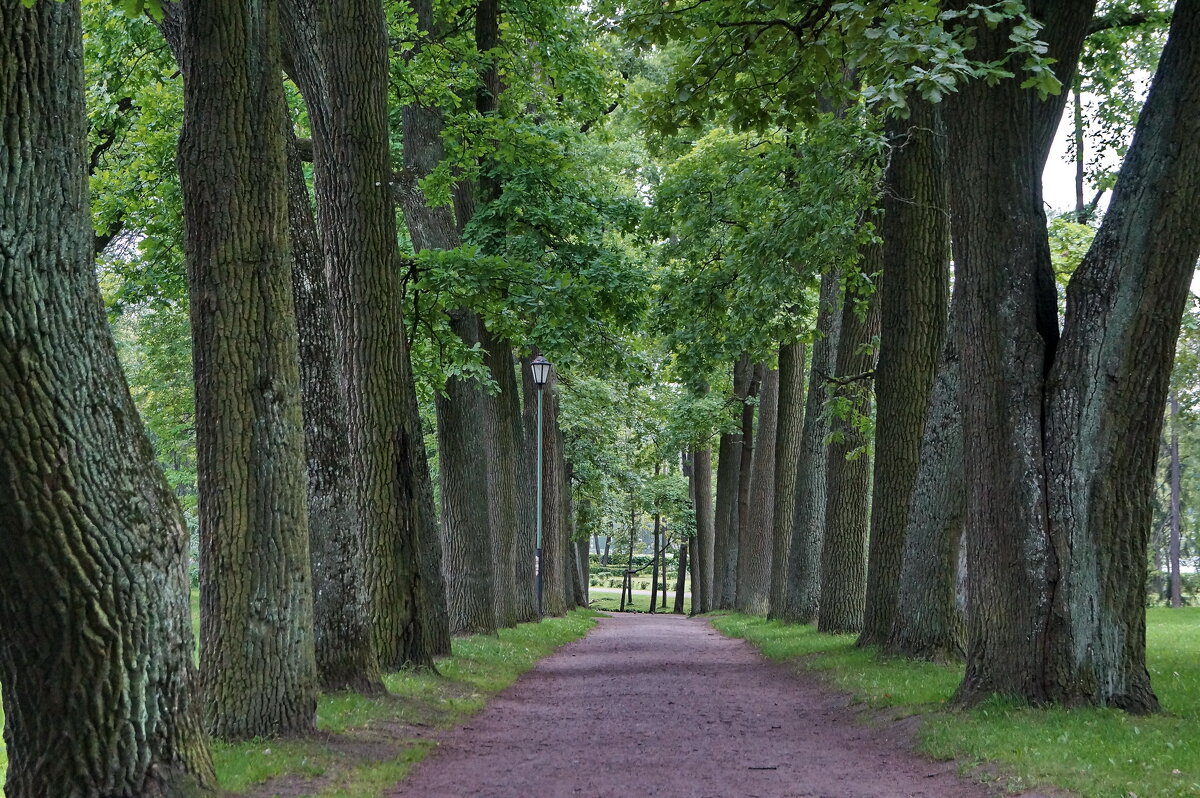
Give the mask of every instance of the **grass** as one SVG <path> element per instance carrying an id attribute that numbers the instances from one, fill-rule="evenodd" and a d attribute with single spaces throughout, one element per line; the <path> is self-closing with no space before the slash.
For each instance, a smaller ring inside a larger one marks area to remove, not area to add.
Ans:
<path id="1" fill-rule="evenodd" d="M 489 697 L 509 685 L 541 659 L 563 645 L 584 635 L 595 624 L 596 611 L 576 610 L 565 616 L 500 631 L 498 635 L 454 639 L 451 656 L 437 661 L 437 672 L 407 671 L 386 675 L 387 696 L 370 698 L 355 694 L 333 694 L 320 696 L 317 713 L 318 737 L 292 740 L 254 740 L 237 744 L 213 742 L 213 760 L 222 789 L 236 794 L 281 777 L 314 779 L 313 788 L 321 798 L 368 798 L 381 795 L 405 777 L 410 767 L 432 750 L 433 742 L 413 736 L 417 728 L 444 728 L 453 726 L 483 707 Z M 0 743 L 0 784 L 7 763 Z"/>
<path id="2" fill-rule="evenodd" d="M 1200 617 L 1200 609 L 1152 609 L 1148 611 L 1148 668 L 1164 711 L 1156 716 L 1136 717 L 1106 709 L 1037 709 L 995 699 L 971 710 L 948 710 L 945 705 L 962 676 L 961 666 L 947 666 L 885 658 L 854 646 L 854 636 L 819 635 L 812 627 L 785 624 L 739 615 L 715 617 L 714 624 L 723 633 L 746 638 L 772 660 L 793 660 L 816 672 L 869 708 L 885 709 L 892 715 L 925 714 L 918 741 L 921 749 L 934 757 L 960 760 L 966 770 L 982 777 L 1000 778 L 1005 789 L 1022 790 L 1038 787 L 1059 787 L 1086 796 L 1192 796 L 1200 794 Z"/>
<path id="3" fill-rule="evenodd" d="M 593 587 L 589 591 L 589 605 L 591 609 L 607 612 L 617 612 L 620 608 L 620 588 L 611 591 Z M 635 593 L 632 598 L 632 602 L 626 601 L 626 611 L 648 612 L 651 595 L 640 595 Z M 666 609 L 661 608 L 661 596 L 659 600 L 660 606 L 658 612 L 672 613 L 674 605 L 674 590 L 668 592 Z M 691 606 L 690 598 L 685 597 L 684 604 L 684 612 L 689 614 Z"/>

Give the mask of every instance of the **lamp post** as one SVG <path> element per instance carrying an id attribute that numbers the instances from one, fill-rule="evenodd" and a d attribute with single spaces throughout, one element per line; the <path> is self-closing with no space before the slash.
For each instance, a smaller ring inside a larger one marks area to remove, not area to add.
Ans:
<path id="1" fill-rule="evenodd" d="M 544 568 L 542 532 L 543 528 L 543 390 L 551 369 L 551 363 L 539 354 L 531 363 L 532 378 L 538 389 L 537 435 L 536 446 L 537 450 L 536 465 L 536 595 L 539 618 L 544 615 L 543 602 L 543 592 Z"/>

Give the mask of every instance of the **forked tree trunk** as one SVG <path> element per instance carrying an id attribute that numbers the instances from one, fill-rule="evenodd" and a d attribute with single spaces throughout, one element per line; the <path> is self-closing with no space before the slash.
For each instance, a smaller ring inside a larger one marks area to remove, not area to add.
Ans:
<path id="1" fill-rule="evenodd" d="M 316 679 L 303 427 L 292 281 L 293 260 L 289 236 L 286 145 L 287 111 L 282 85 L 277 6 L 270 2 L 252 4 L 184 2 L 180 67 L 184 78 L 184 122 L 178 157 L 183 203 L 194 356 L 200 532 L 201 612 L 201 668 L 210 730 L 216 737 L 237 739 L 306 733 L 315 729 Z"/>
<path id="2" fill-rule="evenodd" d="M 786 602 L 788 564 L 794 520 L 798 471 L 804 422 L 804 389 L 805 345 L 800 341 L 779 347 L 779 388 L 778 417 L 776 437 L 774 505 L 772 515 L 772 551 L 768 613 L 774 618 Z"/>
<path id="3" fill-rule="evenodd" d="M 304 419 L 310 546 L 313 579 L 315 651 L 319 685 L 325 691 L 351 690 L 365 694 L 384 691 L 371 633 L 365 571 L 365 552 L 353 496 L 353 466 L 350 454 L 346 403 L 342 388 L 322 253 L 308 187 L 293 140 L 288 150 L 289 214 L 294 259 L 293 290 L 298 327 L 302 406 Z"/>
<path id="4" fill-rule="evenodd" d="M 941 662 L 962 660 L 965 648 L 965 623 L 957 595 L 961 537 L 963 527 L 964 495 L 962 423 L 959 396 L 959 361 L 956 326 L 952 315 L 951 328 L 943 347 L 941 362 L 930 398 L 920 452 L 920 465 L 910 504 L 895 612 L 887 648 L 892 654 Z"/>
<path id="5" fill-rule="evenodd" d="M 759 393 L 759 418 L 752 471 L 748 523 L 740 526 L 738 581 L 736 607 L 741 612 L 766 616 L 769 601 L 773 542 L 773 515 L 776 471 L 775 455 L 779 386 L 779 371 L 764 368 Z"/>
<path id="6" fill-rule="evenodd" d="M 919 98 L 911 102 L 908 119 L 890 119 L 886 125 L 891 154 L 884 181 L 881 233 L 884 240 L 883 275 L 878 299 L 882 329 L 875 383 L 876 405 L 876 450 L 882 454 L 874 462 L 866 608 L 859 645 L 882 645 L 891 632 L 903 557 L 909 506 L 919 467 L 921 439 L 945 330 L 949 285 L 949 219 L 944 161 L 944 132 L 940 109 Z"/>
<path id="7" fill-rule="evenodd" d="M 835 372 L 838 334 L 841 322 L 840 274 L 832 270 L 822 276 L 815 339 L 813 344 L 809 383 L 797 471 L 796 499 L 792 527 L 792 541 L 789 552 L 785 602 L 782 608 L 772 608 L 770 617 L 800 623 L 810 623 L 816 620 L 819 604 L 821 577 L 821 554 L 823 546 L 826 509 L 826 464 L 825 439 L 830 428 L 825 406 L 829 393 L 828 376 Z"/>
<path id="8" fill-rule="evenodd" d="M 19 2 L 0 2 L 0 188 L 0 298 L 0 603 L 0 667 L 8 764 L 4 793 L 11 798 L 41 798 L 46 795 L 167 796 L 206 794 L 217 787 L 202 725 L 189 607 L 188 533 L 175 497 L 157 465 L 118 364 L 93 271 L 93 238 L 83 149 L 86 133 L 79 3 L 71 0 L 24 7 Z"/>
<path id="9" fill-rule="evenodd" d="M 826 528 L 821 560 L 821 581 L 818 630 L 830 633 L 859 632 L 861 628 L 865 604 L 866 549 L 869 514 L 870 459 L 863 451 L 851 460 L 848 456 L 868 443 L 865 434 L 849 417 L 832 421 L 833 442 L 828 446 Z M 836 390 L 847 398 L 849 412 L 861 417 L 869 416 L 871 409 L 871 379 L 867 375 L 874 366 L 874 358 L 869 345 L 878 328 L 878 310 L 874 295 L 858 300 L 848 290 L 843 305 L 835 378 L 841 382 Z M 878 271 L 882 254 L 878 244 L 864 247 L 861 269 L 867 275 Z"/>

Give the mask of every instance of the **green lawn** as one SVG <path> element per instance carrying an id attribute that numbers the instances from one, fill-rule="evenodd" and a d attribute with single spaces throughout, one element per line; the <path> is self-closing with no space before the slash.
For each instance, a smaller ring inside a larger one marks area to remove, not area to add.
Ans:
<path id="1" fill-rule="evenodd" d="M 618 612 L 620 607 L 620 592 L 619 587 L 614 590 L 604 590 L 593 587 L 589 589 L 590 609 L 611 612 Z M 635 593 L 632 598 L 632 602 L 626 601 L 626 611 L 649 612 L 650 594 L 642 595 Z M 666 609 L 661 609 L 661 596 L 659 600 L 659 612 L 671 613 L 674 606 L 674 590 L 668 592 Z M 690 613 L 691 605 L 690 598 L 685 597 L 684 604 L 684 613 Z"/>
<path id="2" fill-rule="evenodd" d="M 961 678 L 961 667 L 883 659 L 854 646 L 854 636 L 821 635 L 811 627 L 783 624 L 734 614 L 713 619 L 717 628 L 726 633 L 747 638 L 772 659 L 795 659 L 801 666 L 818 671 L 863 704 L 896 715 L 928 713 L 920 734 L 920 747 L 934 757 L 959 759 L 967 770 L 979 776 L 1001 778 L 1004 787 L 1015 790 L 1052 786 L 1073 790 L 1082 796 L 1200 796 L 1200 609 L 1159 609 L 1148 610 L 1148 666 L 1164 712 L 1150 717 L 1132 717 L 1114 710 L 1080 709 L 1033 709 L 995 700 L 970 711 L 946 711 L 945 704 Z M 995 762 L 1000 768 L 974 767 Z"/>

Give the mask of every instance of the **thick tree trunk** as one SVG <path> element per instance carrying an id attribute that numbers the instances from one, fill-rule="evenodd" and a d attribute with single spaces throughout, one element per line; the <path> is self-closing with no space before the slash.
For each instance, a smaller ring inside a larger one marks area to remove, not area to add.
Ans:
<path id="1" fill-rule="evenodd" d="M 1056 703 L 1109 705 L 1140 713 L 1158 709 L 1145 662 L 1144 574 L 1151 523 L 1154 471 L 1178 332 L 1200 246 L 1200 228 L 1195 223 L 1195 210 L 1200 200 L 1200 2 L 1185 0 L 1176 4 L 1167 43 L 1105 217 L 1088 253 L 1069 283 L 1063 337 L 1046 389 L 1046 462 L 1050 536 L 1056 580 L 1052 586 L 1044 670 L 1045 696 Z"/>
<path id="2" fill-rule="evenodd" d="M 509 344 L 491 335 L 481 323 L 487 365 L 500 390 L 494 401 L 486 403 L 489 448 L 488 477 L 492 531 L 496 542 L 496 591 L 497 623 L 505 627 L 536 619 L 537 615 L 534 593 L 534 564 L 535 554 L 534 509 L 529 499 L 535 489 L 528 479 L 530 452 L 521 415 L 520 388 L 517 383 L 513 352 Z"/>
<path id="3" fill-rule="evenodd" d="M 866 549 L 869 514 L 870 459 L 863 451 L 851 460 L 848 456 L 868 443 L 865 433 L 848 417 L 832 421 L 833 440 L 827 451 L 827 493 L 826 528 L 821 559 L 821 581 L 818 630 L 830 633 L 857 632 L 861 630 L 865 605 Z M 875 295 L 856 301 L 849 288 L 844 301 L 838 342 L 836 379 L 844 382 L 837 389 L 848 401 L 849 412 L 866 418 L 871 413 L 871 379 L 867 375 L 874 367 L 874 357 L 869 344 L 878 331 L 878 308 Z M 879 270 L 882 254 L 880 245 L 864 247 L 861 270 L 871 275 Z"/>
<path id="4" fill-rule="evenodd" d="M 0 552 L 0 666 L 8 763 L 5 793 L 10 798 L 41 798 L 46 795 L 171 796 L 206 793 L 217 786 L 203 730 L 194 665 L 187 568 L 188 533 L 175 497 L 158 467 L 121 373 L 92 268 L 93 231 L 88 211 L 82 50 L 79 2 L 39 3 L 32 8 L 7 0 L 0 2 L 0 223 L 5 245 L 0 248 Z"/>
<path id="5" fill-rule="evenodd" d="M 949 286 L 949 219 L 944 161 L 944 130 L 939 109 L 922 99 L 911 101 L 909 119 L 889 119 L 887 133 L 891 150 L 885 178 L 881 234 L 884 240 L 883 275 L 878 300 L 882 331 L 876 375 L 876 450 L 882 454 L 874 462 L 866 608 L 859 645 L 884 644 L 892 629 L 911 497 L 920 462 L 921 439 L 945 329 Z"/>
<path id="6" fill-rule="evenodd" d="M 486 450 L 480 438 L 487 415 L 483 386 L 473 380 L 452 377 L 447 382 L 444 393 L 437 397 L 439 472 L 441 486 L 443 567 L 451 634 L 460 635 L 495 632 L 496 626 L 494 560 L 488 502 Z M 479 317 L 464 311 L 450 313 L 452 328 L 463 341 L 478 344 L 480 340 Z"/>
<path id="7" fill-rule="evenodd" d="M 779 371 L 760 367 L 763 371 L 759 396 L 757 440 L 754 449 L 748 519 L 748 524 L 739 524 L 738 580 L 735 606 L 741 612 L 765 616 L 768 610 L 772 567 L 771 562 L 773 546 L 773 515 L 776 471 L 775 457 L 779 386 Z"/>
<path id="8" fill-rule="evenodd" d="M 779 347 L 779 389 L 777 430 L 776 435 L 774 504 L 772 516 L 772 552 L 768 612 L 774 618 L 786 604 L 787 576 L 794 521 L 798 473 L 804 422 L 804 388 L 805 346 L 799 341 Z"/>
<path id="9" fill-rule="evenodd" d="M 201 589 L 201 667 L 210 731 L 220 738 L 235 739 L 304 733 L 315 729 L 316 677 L 304 450 L 288 217 L 286 142 L 287 109 L 281 82 L 277 7 L 269 2 L 250 6 L 227 2 L 183 4 L 181 64 L 184 80 L 184 123 L 178 158 L 183 199 L 196 387 Z"/>
<path id="10" fill-rule="evenodd" d="M 739 477 L 741 462 L 742 439 L 740 433 L 722 432 L 719 443 L 714 522 L 714 546 L 711 609 L 733 609 L 733 582 L 735 575 Z M 733 394 L 740 421 L 752 374 L 752 368 L 748 357 L 742 357 L 735 363 L 733 371 Z"/>
<path id="11" fill-rule="evenodd" d="M 961 660 L 965 650 L 965 621 L 958 602 L 958 576 L 965 496 L 961 407 L 959 400 L 959 361 L 956 325 L 954 321 L 944 343 L 941 362 L 930 398 L 920 452 L 920 465 L 910 504 L 895 612 L 887 647 L 891 654 L 943 662 Z"/>
<path id="12" fill-rule="evenodd" d="M 298 327 L 302 406 L 304 421 L 311 565 L 313 578 L 315 647 L 319 686 L 325 691 L 350 690 L 372 694 L 384 690 L 370 626 L 365 575 L 365 552 L 353 497 L 353 465 L 350 454 L 346 403 L 342 388 L 322 253 L 308 187 L 293 141 L 288 152 L 289 213 L 294 260 L 293 291 Z"/>
<path id="13" fill-rule="evenodd" d="M 379 0 L 354 0 L 349 4 L 319 6 L 329 119 L 313 119 L 317 196 L 351 417 L 351 442 L 359 478 L 359 500 L 364 510 L 376 643 L 384 668 L 429 664 L 433 655 L 449 652 L 436 518 L 401 309 L 402 290 L 389 182 L 391 177 L 387 107 L 387 45 L 383 11 Z"/>
<path id="14" fill-rule="evenodd" d="M 1041 673 L 1057 568 L 1047 533 L 1046 478 L 1043 445 L 1045 396 L 1043 386 L 1058 344 L 1057 301 L 1040 186 L 1041 171 L 1065 101 L 1065 93 L 1042 100 L 1010 78 L 991 86 L 981 81 L 968 83 L 946 102 L 949 174 L 972 175 L 972 179 L 951 181 L 956 291 L 961 291 L 961 394 L 963 403 L 964 469 L 967 487 L 965 517 L 970 582 L 967 666 L 959 697 L 969 702 L 996 693 L 1044 700 L 1047 696 Z M 1092 2 L 1053 3 L 1043 0 L 1029 4 L 1031 13 L 1046 24 L 1042 32 L 1060 79 L 1069 85 L 1094 7 Z M 1008 24 L 992 29 L 979 23 L 971 57 L 990 60 L 1002 57 L 1010 45 Z"/>
<path id="15" fill-rule="evenodd" d="M 821 554 L 823 546 L 826 510 L 826 462 L 825 441 L 829 428 L 825 405 L 829 392 L 828 376 L 836 369 L 837 340 L 841 322 L 840 274 L 832 270 L 822 276 L 815 339 L 813 345 L 808 389 L 798 463 L 795 507 L 792 525 L 792 541 L 789 552 L 785 600 L 782 608 L 772 607 L 771 617 L 801 623 L 810 623 L 816 620 L 819 604 L 821 577 Z"/>
<path id="16" fill-rule="evenodd" d="M 692 559 L 692 588 L 693 612 L 709 612 L 712 608 L 714 517 L 712 482 L 711 450 L 706 448 L 692 451 L 692 488 L 696 527 L 694 542 L 695 549 Z"/>
<path id="17" fill-rule="evenodd" d="M 727 567 L 724 591 L 725 606 L 731 609 L 737 607 L 738 577 L 742 531 L 750 522 L 750 498 L 755 444 L 754 435 L 756 408 L 753 400 L 757 398 L 763 377 L 764 367 L 753 364 L 744 355 L 742 367 L 749 376 L 740 409 L 741 443 L 739 454 L 736 509 L 731 518 L 727 554 Z M 737 381 L 735 376 L 735 391 Z"/>

